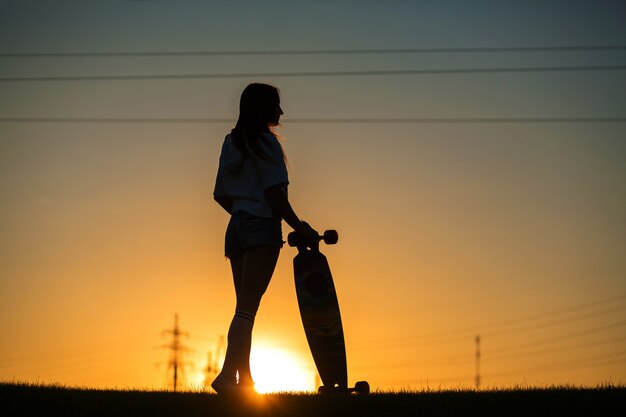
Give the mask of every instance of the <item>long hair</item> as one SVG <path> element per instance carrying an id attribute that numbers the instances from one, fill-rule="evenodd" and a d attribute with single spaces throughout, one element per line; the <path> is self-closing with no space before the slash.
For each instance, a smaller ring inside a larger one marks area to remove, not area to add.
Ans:
<path id="1" fill-rule="evenodd" d="M 242 92 L 240 100 L 240 111 L 238 120 L 231 132 L 231 136 L 234 144 L 245 156 L 249 155 L 251 151 L 260 157 L 267 158 L 268 156 L 261 146 L 260 141 L 262 141 L 264 132 L 276 135 L 273 128 L 279 124 L 276 115 L 276 110 L 280 103 L 280 95 L 278 89 L 270 85 L 258 83 L 254 83 L 248 85 Z M 284 151 L 283 152 L 283 158 L 285 158 Z"/>

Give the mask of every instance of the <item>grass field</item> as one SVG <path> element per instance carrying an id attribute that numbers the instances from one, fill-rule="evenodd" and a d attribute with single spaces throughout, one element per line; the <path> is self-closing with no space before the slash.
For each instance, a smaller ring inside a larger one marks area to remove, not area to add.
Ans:
<path id="1" fill-rule="evenodd" d="M 0 383 L 0 417 L 25 416 L 126 416 L 130 417 L 167 416 L 347 416 L 482 416 L 522 416 L 526 417 L 545 416 L 626 416 L 626 388 L 611 386 L 592 388 L 555 387 L 547 389 L 494 390 L 484 391 L 431 391 L 421 392 L 375 393 L 368 396 L 344 395 L 285 394 L 260 395 L 248 400 L 227 398 L 205 393 L 175 393 L 163 391 L 98 390 L 10 383 Z"/>

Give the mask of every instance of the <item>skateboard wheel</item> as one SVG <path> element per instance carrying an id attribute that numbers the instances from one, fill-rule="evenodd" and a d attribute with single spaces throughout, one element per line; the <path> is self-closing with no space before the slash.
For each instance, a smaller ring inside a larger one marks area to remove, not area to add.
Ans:
<path id="1" fill-rule="evenodd" d="M 336 244 L 338 241 L 338 234 L 336 230 L 328 230 L 324 232 L 323 239 L 326 244 L 331 245 Z"/>
<path id="2" fill-rule="evenodd" d="M 290 247 L 294 247 L 298 245 L 299 241 L 298 236 L 296 232 L 292 232 L 288 234 L 288 244 Z"/>
<path id="3" fill-rule="evenodd" d="M 370 387 L 368 382 L 366 381 L 359 381 L 355 383 L 355 391 L 357 394 L 361 394 L 366 395 L 370 393 Z"/>
<path id="4" fill-rule="evenodd" d="M 312 242 L 307 242 L 296 232 L 290 232 L 288 236 L 287 242 L 290 247 L 294 247 L 302 245 L 306 245 L 310 247 Z M 338 243 L 338 234 L 336 230 L 328 230 L 324 232 L 324 235 L 319 237 L 320 240 L 323 240 L 326 244 L 331 245 Z"/>

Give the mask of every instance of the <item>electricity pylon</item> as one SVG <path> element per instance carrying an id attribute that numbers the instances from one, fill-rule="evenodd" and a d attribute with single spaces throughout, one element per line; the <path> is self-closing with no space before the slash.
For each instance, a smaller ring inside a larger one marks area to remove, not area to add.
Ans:
<path id="1" fill-rule="evenodd" d="M 475 373 L 475 384 L 477 391 L 480 387 L 481 380 L 480 375 L 480 359 L 481 355 L 480 348 L 480 335 L 476 335 L 475 340 L 476 347 L 475 360 L 475 364 L 476 368 Z"/>
<path id="2" fill-rule="evenodd" d="M 180 340 L 182 336 L 189 337 L 189 333 L 185 331 L 180 330 L 178 323 L 178 314 L 175 314 L 175 319 L 174 328 L 162 331 L 163 335 L 172 335 L 171 343 L 161 346 L 162 348 L 166 348 L 170 350 L 170 357 L 168 363 L 168 377 L 170 370 L 173 370 L 173 375 L 172 386 L 174 391 L 177 391 L 179 384 L 179 372 L 182 380 L 184 377 L 184 367 L 188 365 L 182 358 L 184 352 L 191 351 L 187 347 L 182 345 Z"/>
<path id="3" fill-rule="evenodd" d="M 205 379 L 204 384 L 205 388 L 208 388 L 214 379 L 222 369 L 220 364 L 225 354 L 225 338 L 222 334 L 218 340 L 215 352 L 208 352 L 208 357 L 207 366 L 205 369 Z"/>

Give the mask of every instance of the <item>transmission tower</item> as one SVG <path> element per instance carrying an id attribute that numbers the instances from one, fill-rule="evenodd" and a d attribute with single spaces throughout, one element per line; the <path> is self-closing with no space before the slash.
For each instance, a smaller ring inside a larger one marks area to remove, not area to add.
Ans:
<path id="1" fill-rule="evenodd" d="M 226 346 L 225 345 L 225 338 L 222 334 L 218 339 L 216 348 L 214 352 L 208 351 L 208 357 L 207 366 L 205 369 L 205 379 L 204 384 L 205 388 L 208 388 L 214 379 L 219 373 L 222 370 L 220 365 L 225 353 Z"/>
<path id="2" fill-rule="evenodd" d="M 174 327 L 163 331 L 163 335 L 172 335 L 171 343 L 161 346 L 162 348 L 166 348 L 170 350 L 170 355 L 168 363 L 168 377 L 170 370 L 173 370 L 173 375 L 172 386 L 174 391 L 177 391 L 179 384 L 179 372 L 181 379 L 184 377 L 184 367 L 188 365 L 188 363 L 184 362 L 182 357 L 184 352 L 190 351 L 191 350 L 182 345 L 180 340 L 182 336 L 189 337 L 189 333 L 185 331 L 180 330 L 178 322 L 178 314 L 175 314 L 175 318 Z"/>
<path id="3" fill-rule="evenodd" d="M 480 348 L 480 335 L 476 335 L 475 339 L 476 349 L 475 358 L 476 362 L 476 366 L 475 385 L 477 390 L 479 389 L 480 385 L 480 359 L 481 355 Z"/>

